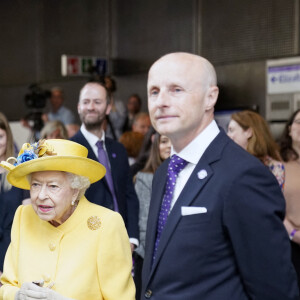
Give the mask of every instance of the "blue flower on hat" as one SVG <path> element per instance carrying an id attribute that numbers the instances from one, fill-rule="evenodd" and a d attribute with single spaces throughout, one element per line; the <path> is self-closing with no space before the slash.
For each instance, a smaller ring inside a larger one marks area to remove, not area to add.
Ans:
<path id="1" fill-rule="evenodd" d="M 33 152 L 35 151 L 29 150 L 25 150 L 22 154 L 17 157 L 17 161 L 14 165 L 16 166 L 27 161 L 28 161 L 38 158 L 38 156 Z"/>
<path id="2" fill-rule="evenodd" d="M 48 144 L 47 144 L 46 140 L 42 140 L 30 145 L 29 143 L 25 143 L 22 147 L 17 158 L 8 158 L 10 159 L 14 159 L 15 163 L 14 162 L 14 166 L 16 166 L 25 162 L 28 161 L 41 157 L 45 156 L 56 155 L 52 146 Z"/>

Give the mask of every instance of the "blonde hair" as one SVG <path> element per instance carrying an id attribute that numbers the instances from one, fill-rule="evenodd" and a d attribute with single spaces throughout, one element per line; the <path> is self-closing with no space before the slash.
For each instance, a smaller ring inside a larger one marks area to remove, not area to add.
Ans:
<path id="1" fill-rule="evenodd" d="M 68 139 L 68 135 L 67 130 L 64 124 L 60 121 L 56 120 L 57 121 L 49 121 L 45 124 L 40 133 L 40 138 L 43 139 L 47 139 L 52 133 L 58 129 L 59 129 L 60 133 L 60 138 L 67 139 Z"/>

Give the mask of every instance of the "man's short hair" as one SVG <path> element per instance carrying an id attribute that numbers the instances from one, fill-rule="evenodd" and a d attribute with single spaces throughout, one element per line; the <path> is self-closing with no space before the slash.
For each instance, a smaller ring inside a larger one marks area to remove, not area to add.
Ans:
<path id="1" fill-rule="evenodd" d="M 100 86 L 104 88 L 106 92 L 106 96 L 107 104 L 110 104 L 111 102 L 111 95 L 107 88 L 106 87 L 102 82 L 96 81 L 89 81 L 91 82 L 87 82 L 81 89 L 79 93 L 80 96 L 82 92 L 82 91 L 86 86 L 91 85 L 96 85 Z M 79 96 L 79 100 L 80 102 L 80 98 Z"/>
<path id="2" fill-rule="evenodd" d="M 63 89 L 60 87 L 57 86 L 53 87 L 50 89 L 51 93 L 58 91 L 59 92 L 63 95 L 64 93 Z"/>

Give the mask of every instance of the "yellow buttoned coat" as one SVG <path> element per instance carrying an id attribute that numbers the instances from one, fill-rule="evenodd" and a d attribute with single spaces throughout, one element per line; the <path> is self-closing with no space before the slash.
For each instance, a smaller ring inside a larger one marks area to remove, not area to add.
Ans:
<path id="1" fill-rule="evenodd" d="M 128 236 L 121 216 L 117 213 L 89 202 L 84 196 L 79 202 L 78 206 L 72 215 L 62 225 L 55 227 L 48 222 L 41 220 L 34 211 L 31 205 L 19 207 L 15 216 L 12 231 L 12 239 L 5 258 L 4 271 L 1 280 L 3 285 L 0 289 L 0 299 L 13 300 L 16 293 L 23 283 L 41 280 L 45 281 L 45 286 L 54 283 L 52 289 L 64 296 L 78 300 L 103 300 L 131 300 L 135 299 L 135 289 L 131 275 L 132 261 Z"/>

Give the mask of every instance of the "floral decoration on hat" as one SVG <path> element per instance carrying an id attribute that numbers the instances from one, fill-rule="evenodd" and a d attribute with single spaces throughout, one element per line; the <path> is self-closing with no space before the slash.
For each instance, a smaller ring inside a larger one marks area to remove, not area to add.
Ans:
<path id="1" fill-rule="evenodd" d="M 23 144 L 23 145 L 19 153 L 17 158 L 11 157 L 7 159 L 7 162 L 11 161 L 9 160 L 13 160 L 15 161 L 14 166 L 16 166 L 28 161 L 41 157 L 48 156 L 56 155 L 52 146 L 53 145 L 49 145 L 45 139 L 44 139 L 32 144 L 27 143 Z"/>

